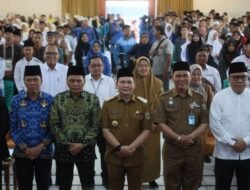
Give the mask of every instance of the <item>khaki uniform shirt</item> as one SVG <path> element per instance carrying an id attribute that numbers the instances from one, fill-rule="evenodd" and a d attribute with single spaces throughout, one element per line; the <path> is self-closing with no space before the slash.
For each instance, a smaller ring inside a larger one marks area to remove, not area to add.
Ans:
<path id="1" fill-rule="evenodd" d="M 119 95 L 109 100 L 104 103 L 101 116 L 102 118 L 102 128 L 108 128 L 115 137 L 120 143 L 122 145 L 129 145 L 141 134 L 143 130 L 151 130 L 151 118 L 150 109 L 148 104 L 146 100 L 140 97 L 133 96 L 129 103 L 124 102 Z M 107 149 L 105 157 L 107 163 L 126 166 L 126 167 L 139 165 L 143 163 L 144 158 L 143 147 L 139 147 L 136 151 L 132 157 L 127 158 L 123 159 L 118 156 L 115 151 L 113 146 L 107 143 Z"/>
<path id="2" fill-rule="evenodd" d="M 175 89 L 173 89 L 165 93 L 160 96 L 158 104 L 156 113 L 154 117 L 154 122 L 159 123 L 163 123 L 170 127 L 175 133 L 185 135 L 189 134 L 195 130 L 200 124 L 204 123 L 208 123 L 208 111 L 206 101 L 203 96 L 189 89 L 186 97 L 182 97 L 178 95 Z M 195 121 L 194 125 L 190 125 L 189 118 L 190 113 L 195 116 Z"/>

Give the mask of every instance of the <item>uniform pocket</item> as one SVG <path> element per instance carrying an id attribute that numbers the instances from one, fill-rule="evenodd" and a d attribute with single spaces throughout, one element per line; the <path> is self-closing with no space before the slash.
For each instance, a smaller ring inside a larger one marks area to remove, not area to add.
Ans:
<path id="1" fill-rule="evenodd" d="M 166 108 L 167 112 L 177 112 L 178 111 L 178 107 L 176 106 L 171 106 L 167 105 Z"/>

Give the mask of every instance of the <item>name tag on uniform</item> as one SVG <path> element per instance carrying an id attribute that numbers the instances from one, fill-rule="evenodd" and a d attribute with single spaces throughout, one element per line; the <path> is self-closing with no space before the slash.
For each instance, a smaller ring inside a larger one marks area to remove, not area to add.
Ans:
<path id="1" fill-rule="evenodd" d="M 194 126 L 196 122 L 196 118 L 194 114 L 190 113 L 192 114 L 189 114 L 188 118 L 188 122 L 189 126 Z"/>

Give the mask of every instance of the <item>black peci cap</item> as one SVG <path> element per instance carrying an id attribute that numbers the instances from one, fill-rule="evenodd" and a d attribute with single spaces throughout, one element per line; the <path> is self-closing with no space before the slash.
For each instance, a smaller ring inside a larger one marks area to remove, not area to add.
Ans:
<path id="1" fill-rule="evenodd" d="M 41 70 L 39 65 L 28 65 L 26 66 L 25 67 L 24 76 L 33 76 L 40 75 L 38 76 L 42 77 Z"/>
<path id="2" fill-rule="evenodd" d="M 75 66 L 69 66 L 68 69 L 67 76 L 74 75 L 80 75 L 84 77 L 85 76 L 84 72 L 83 67 Z"/>

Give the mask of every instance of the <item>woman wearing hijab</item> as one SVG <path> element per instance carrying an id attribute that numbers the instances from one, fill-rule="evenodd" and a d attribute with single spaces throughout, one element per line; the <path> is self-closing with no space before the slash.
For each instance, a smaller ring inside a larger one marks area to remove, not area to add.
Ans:
<path id="1" fill-rule="evenodd" d="M 134 69 L 136 59 L 142 56 L 148 57 L 149 56 L 149 52 L 152 44 L 149 41 L 149 36 L 147 32 L 142 32 L 140 36 L 140 40 L 139 44 L 135 44 L 127 54 L 127 55 L 129 62 L 129 67 L 132 69 Z"/>
<path id="2" fill-rule="evenodd" d="M 233 31 L 232 38 L 235 42 L 236 50 L 239 55 L 243 52 L 244 45 L 246 44 L 247 39 L 244 35 L 243 37 L 239 31 L 235 31 L 234 33 Z"/>
<path id="3" fill-rule="evenodd" d="M 135 95 L 140 96 L 148 100 L 151 106 L 151 112 L 154 112 L 156 106 L 156 102 L 161 92 L 163 92 L 163 85 L 161 81 L 154 76 L 151 68 L 150 61 L 147 57 L 144 56 L 137 58 L 134 71 L 134 78 L 136 86 L 134 93 Z M 148 182 L 151 189 L 159 186 L 155 181 L 160 175 L 160 164 L 161 160 L 160 149 L 160 131 L 153 127 L 150 137 L 147 140 L 145 144 L 145 157 L 144 164 L 143 181 Z"/>
<path id="4" fill-rule="evenodd" d="M 212 101 L 213 94 L 212 90 L 210 86 L 203 82 L 202 77 L 202 67 L 198 64 L 194 64 L 190 66 L 191 81 L 190 86 L 192 90 L 202 95 L 207 101 L 207 107 L 209 108 Z"/>
<path id="5" fill-rule="evenodd" d="M 203 84 L 202 75 L 202 68 L 201 66 L 197 64 L 194 64 L 190 66 L 190 71 L 191 77 L 190 88 L 194 91 L 200 94 L 205 98 L 207 103 L 206 107 L 209 109 L 212 101 L 213 95 L 212 89 L 211 88 L 208 84 L 204 83 Z M 207 152 L 211 150 L 206 150 L 207 138 L 214 140 L 213 136 L 211 134 L 210 130 L 208 129 L 203 135 L 201 139 L 202 141 L 202 148 L 204 160 L 207 162 L 211 162 L 209 155 L 211 155 L 211 152 Z M 201 166 L 203 169 L 204 163 L 202 160 Z M 204 169 L 200 170 L 203 171 L 203 170 Z M 202 179 L 201 180 L 202 182 Z"/>
<path id="6" fill-rule="evenodd" d="M 187 59 L 190 64 L 194 64 L 195 63 L 195 59 L 196 51 L 202 47 L 203 45 L 201 37 L 199 33 L 198 32 L 194 32 L 192 37 L 191 42 L 187 47 Z"/>
<path id="7" fill-rule="evenodd" d="M 88 53 L 90 48 L 90 44 L 88 42 L 89 39 L 87 33 L 82 33 L 81 36 L 78 41 L 75 51 L 75 55 L 76 65 L 78 66 L 82 66 L 83 68 L 85 60 L 85 59 Z"/>
<path id="8" fill-rule="evenodd" d="M 232 61 L 235 57 L 239 56 L 239 52 L 237 51 L 236 44 L 234 40 L 228 40 L 224 45 L 220 53 L 219 60 L 219 62 L 218 69 L 221 77 L 223 87 L 226 87 L 223 84 L 224 83 L 223 81 L 227 79 L 227 71 Z"/>
<path id="9" fill-rule="evenodd" d="M 103 62 L 104 67 L 103 74 L 107 76 L 111 76 L 111 65 L 107 57 L 102 52 L 102 45 L 100 41 L 96 40 L 95 40 L 91 42 L 90 49 L 86 57 L 84 64 L 85 71 L 85 75 L 90 73 L 89 72 L 88 67 L 90 59 L 97 56 L 101 57 Z"/>
<path id="10" fill-rule="evenodd" d="M 213 49 L 212 48 L 212 52 L 211 54 L 214 58 L 217 64 L 218 64 L 218 60 L 220 52 L 222 48 L 222 45 L 220 41 L 219 40 L 219 33 L 215 30 L 211 30 L 208 35 L 208 38 L 206 44 L 211 45 Z"/>

